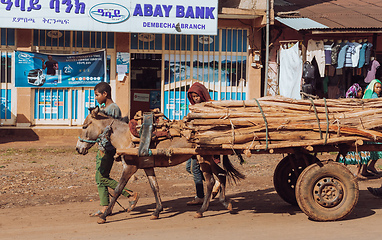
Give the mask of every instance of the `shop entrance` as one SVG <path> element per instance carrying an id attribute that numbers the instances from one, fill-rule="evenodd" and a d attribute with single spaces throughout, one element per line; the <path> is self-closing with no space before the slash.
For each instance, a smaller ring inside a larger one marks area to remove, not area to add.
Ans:
<path id="1" fill-rule="evenodd" d="M 130 118 L 133 118 L 136 112 L 140 110 L 144 112 L 150 111 L 150 109 L 161 108 L 161 68 L 162 54 L 154 54 L 132 53 L 131 56 L 131 91 L 130 95 L 131 97 Z"/>

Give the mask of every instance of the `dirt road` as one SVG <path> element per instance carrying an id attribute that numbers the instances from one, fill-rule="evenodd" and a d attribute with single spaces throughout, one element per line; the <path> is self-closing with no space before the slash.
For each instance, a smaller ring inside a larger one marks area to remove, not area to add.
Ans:
<path id="1" fill-rule="evenodd" d="M 382 180 L 378 179 L 359 182 L 360 188 L 360 198 L 355 210 L 345 220 L 334 222 L 315 222 L 310 220 L 299 209 L 284 202 L 274 191 L 272 179 L 274 169 L 282 155 L 258 155 L 247 160 L 242 167 L 235 161 L 235 165 L 248 177 L 237 185 L 228 185 L 228 195 L 234 202 L 235 214 L 230 214 L 215 199 L 202 219 L 194 219 L 193 217 L 198 207 L 185 205 L 193 197 L 194 191 L 192 176 L 187 173 L 183 164 L 172 168 L 157 169 L 157 175 L 165 208 L 159 220 L 148 220 L 155 207 L 153 196 L 143 171 L 139 171 L 128 186 L 142 195 L 137 207 L 131 213 L 121 212 L 122 208 L 117 205 L 114 210 L 115 214 L 109 217 L 106 224 L 98 225 L 95 218 L 87 216 L 99 208 L 99 203 L 94 179 L 95 151 L 91 151 L 87 156 L 77 155 L 74 151 L 75 140 L 69 139 L 63 144 L 53 139 L 41 140 L 38 142 L 15 142 L 9 141 L 0 145 L 0 239 L 124 239 L 289 239 L 379 239 L 382 232 L 382 200 L 373 196 L 366 191 L 367 186 L 379 186 Z M 118 179 L 120 167 L 117 163 L 113 169 L 112 176 Z M 127 198 L 121 198 L 119 202 L 125 207 L 127 204 Z M 318 157 L 322 159 L 334 157 L 328 154 Z"/>

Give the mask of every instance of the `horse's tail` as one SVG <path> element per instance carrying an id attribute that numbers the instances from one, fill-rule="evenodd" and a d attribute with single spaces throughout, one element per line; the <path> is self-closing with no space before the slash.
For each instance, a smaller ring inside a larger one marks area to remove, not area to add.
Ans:
<path id="1" fill-rule="evenodd" d="M 226 172 L 226 174 L 228 178 L 229 183 L 231 183 L 231 179 L 235 184 L 242 179 L 245 179 L 245 175 L 238 171 L 232 164 L 229 159 L 227 155 L 224 155 L 223 158 L 223 166 Z"/>

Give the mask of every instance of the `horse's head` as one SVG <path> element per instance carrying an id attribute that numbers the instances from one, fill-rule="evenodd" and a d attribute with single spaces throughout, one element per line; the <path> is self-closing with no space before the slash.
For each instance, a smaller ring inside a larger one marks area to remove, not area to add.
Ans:
<path id="1" fill-rule="evenodd" d="M 99 107 L 98 106 L 93 109 L 90 110 L 90 113 L 86 118 L 84 122 L 82 127 L 82 131 L 77 142 L 76 148 L 77 152 L 84 155 L 88 153 L 88 149 L 90 149 L 97 141 L 99 136 L 104 130 L 108 123 L 108 121 L 103 121 L 101 120 L 109 119 L 109 117 L 99 111 Z"/>

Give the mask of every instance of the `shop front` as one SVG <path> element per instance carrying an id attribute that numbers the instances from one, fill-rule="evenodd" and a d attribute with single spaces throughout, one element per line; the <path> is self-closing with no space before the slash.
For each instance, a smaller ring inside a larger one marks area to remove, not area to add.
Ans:
<path id="1" fill-rule="evenodd" d="M 247 55 L 248 43 L 247 38 L 248 28 L 218 28 L 218 35 L 191 35 L 149 34 L 131 34 L 131 104 L 131 116 L 133 116 L 136 110 L 148 110 L 156 107 L 161 109 L 169 119 L 182 119 L 188 112 L 188 106 L 187 91 L 194 82 L 202 82 L 210 92 L 211 98 L 215 100 L 245 100 L 247 92 Z"/>
<path id="2" fill-rule="evenodd" d="M 260 24 L 254 20 L 260 15 L 244 16 L 242 22 L 235 19 L 218 19 L 218 10 L 217 1 L 179 1 L 175 4 L 146 2 L 94 3 L 83 1 L 69 9 L 47 0 L 33 5 L 30 12 L 23 12 L 21 8 L 4 4 L 0 6 L 7 12 L 2 16 L 1 31 L 1 104 L 0 121 L 1 125 L 24 127 L 48 125 L 57 126 L 80 126 L 88 113 L 88 108 L 96 106 L 93 88 L 100 81 L 109 82 L 112 87 L 112 97 L 122 109 L 123 114 L 133 117 L 137 110 L 147 111 L 158 107 L 169 119 L 182 119 L 188 112 L 188 100 L 185 94 L 193 83 L 201 81 L 208 89 L 213 100 L 246 100 L 249 94 L 249 85 L 256 86 L 255 92 L 260 92 L 260 80 L 250 80 L 251 76 L 260 76 L 260 69 L 251 67 L 251 46 L 261 46 L 261 36 L 251 37 L 257 41 L 250 43 L 249 34 Z M 58 61 L 58 67 L 52 76 L 44 66 L 50 57 Z M 102 58 L 95 58 L 90 55 L 102 52 Z M 27 61 L 19 56 L 28 57 L 28 66 L 21 65 Z M 89 71 L 93 68 L 100 71 Z M 70 62 L 76 65 L 66 64 Z"/>

